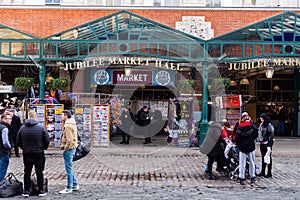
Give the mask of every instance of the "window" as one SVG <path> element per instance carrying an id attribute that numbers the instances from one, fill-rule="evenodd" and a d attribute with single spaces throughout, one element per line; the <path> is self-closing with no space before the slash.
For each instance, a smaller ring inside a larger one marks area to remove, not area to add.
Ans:
<path id="1" fill-rule="evenodd" d="M 45 0 L 45 4 L 47 5 L 48 4 L 60 4 L 61 2 L 61 0 Z"/>

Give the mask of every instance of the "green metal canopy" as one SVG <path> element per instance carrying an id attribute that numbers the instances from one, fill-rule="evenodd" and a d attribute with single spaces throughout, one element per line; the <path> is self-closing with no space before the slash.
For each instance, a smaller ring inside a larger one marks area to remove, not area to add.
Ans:
<path id="1" fill-rule="evenodd" d="M 251 59 L 271 57 L 300 57 L 300 16 L 292 12 L 286 12 L 242 28 L 217 37 L 208 41 L 208 50 L 210 51 L 210 55 L 215 59 L 226 53 L 227 57 L 222 61 L 237 61 Z"/>
<path id="2" fill-rule="evenodd" d="M 27 56 L 30 55 L 36 57 L 39 55 L 39 51 L 40 39 L 36 37 L 30 35 L 19 31 L 14 29 L 0 24 L 0 60 L 12 59 L 23 60 L 27 60 Z"/>
<path id="3" fill-rule="evenodd" d="M 44 48 L 41 56 L 43 60 L 58 60 L 62 61 L 83 59 L 89 57 L 95 57 L 119 55 L 123 55 L 132 56 L 136 55 L 148 57 L 153 57 L 177 61 L 196 61 L 203 60 L 204 50 L 204 45 L 205 41 L 197 37 L 191 35 L 166 26 L 124 10 L 87 23 L 48 37 L 42 40 Z"/>

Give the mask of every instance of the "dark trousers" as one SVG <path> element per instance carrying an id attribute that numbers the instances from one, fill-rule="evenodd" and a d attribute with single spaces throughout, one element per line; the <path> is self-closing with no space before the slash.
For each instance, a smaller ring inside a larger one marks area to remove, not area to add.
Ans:
<path id="1" fill-rule="evenodd" d="M 13 145 L 16 157 L 17 156 L 19 155 L 19 148 L 17 144 L 17 135 L 13 135 L 12 138 Z"/>
<path id="2" fill-rule="evenodd" d="M 264 174 L 265 174 L 265 170 L 267 165 L 264 161 L 264 156 L 266 155 L 267 151 L 267 149 L 268 145 L 266 144 L 260 144 L 260 150 L 262 158 L 262 162 L 261 173 Z M 272 173 L 271 174 L 272 168 L 272 152 L 270 155 L 270 164 L 268 164 L 268 171 L 267 173 L 271 175 Z M 271 148 L 272 150 L 272 147 Z"/>
<path id="3" fill-rule="evenodd" d="M 209 175 L 210 174 L 212 174 L 213 163 L 218 160 L 216 159 L 218 158 L 212 157 L 214 156 L 206 155 L 208 156 L 208 160 L 207 165 Z"/>
<path id="4" fill-rule="evenodd" d="M 30 186 L 30 179 L 32 171 L 33 166 L 35 167 L 35 171 L 37 178 L 37 182 L 39 190 L 39 191 L 43 191 L 43 173 L 45 166 L 45 161 L 46 159 L 44 153 L 23 153 L 24 172 L 24 191 L 29 192 Z"/>
<path id="5" fill-rule="evenodd" d="M 130 135 L 124 132 L 124 131 L 120 131 L 122 132 L 122 139 L 124 140 L 121 140 L 128 143 L 130 139 Z"/>

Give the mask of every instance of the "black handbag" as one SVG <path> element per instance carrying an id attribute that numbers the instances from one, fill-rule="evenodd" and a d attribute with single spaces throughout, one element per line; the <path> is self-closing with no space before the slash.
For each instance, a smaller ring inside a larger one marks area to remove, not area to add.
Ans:
<path id="1" fill-rule="evenodd" d="M 33 175 L 32 177 L 31 175 L 30 182 L 30 195 L 37 195 L 39 194 L 39 190 L 36 177 Z M 43 190 L 44 192 L 48 192 L 48 180 L 49 179 L 45 178 L 43 180 Z"/>
<path id="2" fill-rule="evenodd" d="M 75 155 L 73 157 L 73 161 L 76 161 L 86 156 L 90 151 L 90 150 L 89 146 L 82 142 L 78 142 L 78 145 L 76 149 Z"/>
<path id="3" fill-rule="evenodd" d="M 23 183 L 17 179 L 13 173 L 9 173 L 6 177 L 5 179 L 0 182 L 0 198 L 4 198 L 11 197 L 22 194 L 23 192 Z"/>

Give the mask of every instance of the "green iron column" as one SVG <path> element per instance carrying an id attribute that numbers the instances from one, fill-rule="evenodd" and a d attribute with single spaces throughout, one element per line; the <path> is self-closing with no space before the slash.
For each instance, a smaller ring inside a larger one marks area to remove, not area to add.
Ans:
<path id="1" fill-rule="evenodd" d="M 207 89 L 208 75 L 208 62 L 203 62 L 202 69 L 202 117 L 200 125 L 200 136 L 199 147 L 201 148 L 205 137 L 208 129 L 208 93 Z"/>
<path id="2" fill-rule="evenodd" d="M 40 69 L 39 67 L 39 77 L 40 85 L 39 83 L 40 87 L 39 88 L 40 98 L 43 99 L 45 98 L 45 85 L 46 69 L 45 62 L 43 61 L 41 61 L 39 65 Z"/>
<path id="3" fill-rule="evenodd" d="M 300 136 L 299 133 L 298 129 L 299 129 L 298 125 L 298 121 L 299 103 L 298 104 L 299 100 L 299 69 L 294 69 L 294 103 L 293 124 L 293 136 Z"/>

